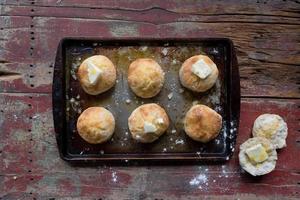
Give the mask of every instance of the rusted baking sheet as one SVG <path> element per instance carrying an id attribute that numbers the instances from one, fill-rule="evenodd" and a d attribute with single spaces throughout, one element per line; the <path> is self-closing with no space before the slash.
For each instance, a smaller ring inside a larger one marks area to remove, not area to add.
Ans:
<path id="1" fill-rule="evenodd" d="M 53 96 L 54 122 L 59 150 L 63 159 L 72 162 L 142 160 L 150 160 L 154 161 L 163 160 L 175 161 L 182 160 L 225 161 L 231 157 L 231 150 L 234 146 L 239 122 L 240 96 L 239 73 L 233 45 L 229 39 L 169 39 L 161 40 L 129 39 L 125 40 L 83 39 L 63 39 L 58 48 L 53 81 Z M 170 118 L 170 126 L 166 133 L 155 142 L 150 144 L 140 144 L 131 138 L 127 120 L 132 111 L 142 104 L 152 102 L 160 104 L 167 112 Z M 114 88 L 100 95 L 92 96 L 85 93 L 81 87 L 76 76 L 77 69 L 82 61 L 88 57 L 97 54 L 105 55 L 115 63 L 117 70 L 117 82 Z M 150 99 L 137 98 L 128 87 L 127 78 L 127 70 L 130 63 L 136 59 L 149 57 L 157 61 L 165 72 L 166 76 L 163 89 L 157 96 Z M 187 110 L 195 103 L 200 103 L 211 107 L 221 114 L 223 118 L 223 124 L 219 136 L 214 140 L 206 144 L 193 141 L 184 133 L 182 121 Z M 76 124 L 79 114 L 85 109 L 92 106 L 101 106 L 110 110 L 114 115 L 117 121 L 114 135 L 111 140 L 103 144 L 93 145 L 86 142 L 77 134 Z M 181 86 L 178 76 L 179 70 L 183 62 L 190 57 L 201 54 L 208 55 L 217 65 L 220 73 L 216 85 L 210 90 L 204 93 L 193 93 Z M 125 100 L 130 100 L 129 105 Z"/>

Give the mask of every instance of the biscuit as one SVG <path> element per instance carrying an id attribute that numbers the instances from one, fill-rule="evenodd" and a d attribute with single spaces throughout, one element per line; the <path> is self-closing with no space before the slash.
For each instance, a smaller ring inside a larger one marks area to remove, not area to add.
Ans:
<path id="1" fill-rule="evenodd" d="M 116 81 L 116 69 L 113 63 L 106 57 L 102 55 L 96 55 L 88 58 L 83 61 L 79 68 L 77 73 L 78 77 L 79 80 L 82 87 L 85 92 L 91 95 L 97 95 L 102 93 L 108 90 L 114 86 Z"/>
<path id="2" fill-rule="evenodd" d="M 282 148 L 286 146 L 286 139 L 288 132 L 287 124 L 285 122 L 279 115 L 273 114 L 263 114 L 258 117 L 255 121 L 253 126 L 252 133 L 254 137 L 264 137 L 268 139 L 273 144 L 276 149 L 278 149 Z"/>
<path id="3" fill-rule="evenodd" d="M 132 91 L 138 96 L 144 98 L 150 98 L 156 96 L 160 91 L 163 86 L 164 82 L 164 73 L 160 66 L 157 62 L 152 59 L 146 58 L 141 58 L 143 59 L 138 59 L 131 63 L 128 69 L 128 83 Z"/>
<path id="4" fill-rule="evenodd" d="M 169 126 L 169 119 L 167 114 L 163 108 L 156 104 L 152 103 L 148 104 L 145 104 L 141 106 L 140 106 L 134 110 L 128 119 L 128 125 L 133 139 L 143 143 L 150 143 L 156 140 L 166 131 Z"/>
<path id="5" fill-rule="evenodd" d="M 208 90 L 213 87 L 216 82 L 217 81 L 219 72 L 217 67 L 215 63 L 207 56 L 201 55 L 197 55 L 192 57 L 191 57 L 184 62 L 181 67 L 179 71 L 179 76 L 181 84 L 185 87 L 195 92 L 204 92 Z"/>
<path id="6" fill-rule="evenodd" d="M 277 157 L 277 153 L 275 148 L 270 141 L 265 138 L 261 137 L 253 137 L 255 138 L 251 138 L 246 141 L 241 145 L 240 144 L 239 161 L 240 165 L 243 169 L 249 173 L 254 176 L 258 176 L 263 175 L 269 173 L 275 169 Z"/>
<path id="7" fill-rule="evenodd" d="M 204 105 L 193 105 L 186 114 L 185 118 L 184 119 L 184 129 L 187 135 L 194 140 L 197 141 L 205 143 L 210 141 L 218 136 L 222 127 L 222 117 L 217 112 L 210 108 Z"/>
<path id="8" fill-rule="evenodd" d="M 115 128 L 115 121 L 114 117 L 111 112 L 106 109 L 102 107 L 90 107 L 88 108 L 82 112 L 78 119 L 77 124 L 77 129 L 79 134 L 83 139 L 89 143 L 94 144 L 104 143 L 105 142 L 111 138 L 114 132 Z"/>

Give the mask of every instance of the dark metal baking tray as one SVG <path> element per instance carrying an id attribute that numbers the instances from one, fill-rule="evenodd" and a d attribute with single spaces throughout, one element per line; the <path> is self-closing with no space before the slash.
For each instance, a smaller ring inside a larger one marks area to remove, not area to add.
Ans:
<path id="1" fill-rule="evenodd" d="M 233 44 L 230 39 L 220 38 L 186 39 L 112 39 L 95 38 L 91 39 L 81 38 L 64 38 L 59 44 L 56 57 L 53 81 L 53 114 L 57 143 L 61 158 L 72 163 L 91 162 L 127 162 L 133 159 L 140 162 L 149 161 L 176 161 L 224 161 L 229 159 L 233 152 L 238 131 L 240 106 L 240 84 L 238 66 Z M 171 123 L 167 132 L 152 144 L 142 144 L 132 140 L 128 129 L 127 120 L 131 112 L 140 105 L 151 102 L 157 103 L 165 108 L 169 116 Z M 117 68 L 117 81 L 116 86 L 104 93 L 96 96 L 89 95 L 84 92 L 76 79 L 76 70 L 84 59 L 95 54 L 101 54 L 110 58 Z M 136 97 L 128 87 L 127 80 L 127 69 L 131 61 L 144 57 L 154 58 L 162 67 L 165 72 L 165 83 L 163 89 L 156 97 L 149 99 L 143 99 Z M 183 130 L 182 120 L 187 110 L 195 103 L 201 103 L 209 106 L 221 114 L 223 118 L 223 124 L 221 132 L 217 138 L 206 144 L 196 142 L 187 137 Z M 220 73 L 217 84 L 210 90 L 204 93 L 195 93 L 183 88 L 180 84 L 178 74 L 179 69 L 184 60 L 196 54 L 206 54 L 216 63 Z M 103 106 L 112 112 L 116 120 L 115 132 L 111 140 L 106 143 L 94 145 L 86 142 L 77 134 L 76 123 L 80 112 L 90 106 Z M 171 92 L 173 96 L 170 100 L 168 97 Z M 127 98 L 132 102 L 130 104 L 126 103 Z"/>

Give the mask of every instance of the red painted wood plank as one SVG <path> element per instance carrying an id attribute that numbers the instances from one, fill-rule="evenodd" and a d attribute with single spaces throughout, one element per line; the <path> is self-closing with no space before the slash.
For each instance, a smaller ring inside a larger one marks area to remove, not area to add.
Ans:
<path id="1" fill-rule="evenodd" d="M 146 174 L 123 174 L 120 171 L 112 170 L 111 171 L 86 174 L 74 174 L 70 175 L 57 173 L 55 174 L 31 175 L 18 176 L 15 179 L 10 176 L 6 176 L 3 182 L 5 190 L 17 192 L 30 193 L 34 196 L 43 197 L 82 197 L 111 199 L 122 196 L 129 197 L 136 199 L 141 195 L 151 198 L 173 199 L 182 198 L 186 196 L 217 195 L 235 195 L 239 190 L 239 194 L 255 194 L 261 197 L 271 194 L 280 197 L 286 196 L 296 198 L 300 196 L 297 193 L 298 186 L 293 183 L 299 180 L 299 175 L 294 175 L 288 172 L 284 173 L 278 171 L 274 172 L 273 181 L 279 184 L 267 183 L 262 179 L 258 179 L 253 181 L 243 174 L 235 175 L 228 173 L 212 174 L 205 172 L 204 176 L 200 169 L 196 172 L 181 174 L 159 173 L 161 172 L 152 170 Z M 283 178 L 288 176 L 291 181 L 290 185 L 284 185 L 281 183 L 288 183 Z M 30 177 L 34 178 L 30 182 Z"/>
<path id="2" fill-rule="evenodd" d="M 141 11 L 142 10 L 123 9 L 107 8 L 91 9 L 91 7 L 73 7 L 57 6 L 59 7 L 51 6 L 32 6 L 30 5 L 26 6 L 6 5 L 1 11 L 1 15 L 20 16 L 49 17 L 66 18 L 89 19 L 114 20 L 145 22 L 155 24 L 162 24 L 176 22 L 185 22 L 190 21 L 194 22 L 215 23 L 221 22 L 222 23 L 249 23 L 293 25 L 300 24 L 299 20 L 300 16 L 296 17 L 289 15 L 283 16 L 276 13 L 272 15 L 264 15 L 264 13 L 257 13 L 253 14 L 241 13 L 236 10 L 232 13 L 208 13 L 212 8 L 203 9 L 195 13 L 184 12 L 184 13 L 167 10 L 159 7 L 155 7 Z"/>
<path id="3" fill-rule="evenodd" d="M 297 67 L 300 57 L 297 53 L 300 46 L 295 43 L 299 36 L 300 27 L 290 27 L 278 26 L 255 24 L 251 25 L 235 24 L 226 24 L 218 23 L 214 24 L 196 23 L 192 22 L 188 23 L 173 23 L 161 25 L 154 25 L 145 23 L 116 21 L 107 21 L 82 19 L 48 18 L 38 17 L 33 19 L 34 27 L 28 32 L 10 31 L 6 34 L 7 40 L 3 45 L 6 50 L 5 53 L 0 53 L 0 58 L 6 62 L 0 65 L 2 69 L 10 71 L 16 71 L 16 66 L 20 66 L 17 71 L 23 75 L 22 79 L 12 80 L 5 80 L 0 82 L 2 91 L 29 92 L 27 91 L 40 92 L 51 92 L 52 72 L 48 67 L 53 65 L 57 44 L 61 38 L 70 36 L 103 37 L 115 38 L 138 37 L 152 37 L 156 38 L 167 37 L 194 37 L 201 36 L 222 37 L 231 37 L 236 45 L 240 69 L 241 79 L 242 95 L 296 97 L 300 97 L 298 89 L 298 84 L 299 68 Z M 25 35 L 27 39 L 22 41 L 24 48 L 19 48 L 17 38 L 21 38 L 21 35 Z M 13 17 L 9 20 L 11 24 L 18 23 L 19 17 Z M 34 34 L 34 41 L 25 41 L 31 39 L 28 35 L 32 31 Z M 13 53 L 17 48 L 20 52 L 17 54 Z M 31 56 L 29 51 L 32 46 L 33 52 Z M 243 31 L 238 35 L 234 33 L 240 32 L 241 28 Z M 34 67 L 30 68 L 30 61 Z M 30 77 L 35 75 L 35 79 Z"/>
<path id="4" fill-rule="evenodd" d="M 91 0 L 82 1 L 80 0 L 58 0 L 36 1 L 20 0 L 3 0 L 3 3 L 7 5 L 27 5 L 36 6 L 71 7 L 105 8 L 113 9 L 136 10 L 148 10 L 154 8 L 159 8 L 168 10 L 173 12 L 190 13 L 198 13 L 204 10 L 206 14 L 226 14 L 237 13 L 254 14 L 261 13 L 267 15 L 274 15 L 274 14 L 290 16 L 299 16 L 297 12 L 299 9 L 299 4 L 295 1 L 286 1 L 278 0 L 268 1 L 260 0 L 256 1 L 248 0 L 243 1 L 235 0 L 223 0 L 212 3 L 208 0 L 200 1 L 193 1 L 169 0 L 162 1 L 158 0 L 146 0 L 142 1 L 132 0 L 107 1 Z"/>
<path id="5" fill-rule="evenodd" d="M 3 4 L 26 5 L 22 7 L 8 6 L 1 6 L 0 15 L 25 15 L 21 17 L 13 16 L 0 16 L 0 71 L 20 72 L 21 76 L 0 78 L 0 92 L 51 92 L 52 70 L 49 66 L 53 64 L 57 43 L 63 36 L 148 37 L 198 37 L 204 35 L 232 38 L 236 45 L 240 65 L 242 94 L 246 96 L 265 96 L 300 97 L 299 90 L 299 26 L 295 25 L 299 16 L 299 6 L 296 2 L 272 1 L 238 1 L 234 0 L 213 2 L 207 1 L 192 2 L 172 1 L 147 1 L 139 2 L 127 0 L 115 1 L 77 0 L 51 1 L 3 0 Z M 222 165 L 125 167 L 71 167 L 59 158 L 53 131 L 51 101 L 50 94 L 0 94 L 0 134 L 4 142 L 0 143 L 0 197 L 5 199 L 52 198 L 77 197 L 81 199 L 99 198 L 110 199 L 141 199 L 145 198 L 172 199 L 176 198 L 189 199 L 199 199 L 200 196 L 212 199 L 231 199 L 235 198 L 250 199 L 262 198 L 273 199 L 275 195 L 277 199 L 299 199 L 299 184 L 300 162 L 294 157 L 299 153 L 300 143 L 299 100 L 251 99 L 243 99 L 241 114 L 241 127 L 237 143 L 240 144 L 250 136 L 253 121 L 261 113 L 270 112 L 282 115 L 288 123 L 289 133 L 287 141 L 288 147 L 280 151 L 276 170 L 270 174 L 260 178 L 254 178 L 242 172 L 238 166 L 237 151 L 228 163 Z M 90 7 L 96 8 L 89 11 Z M 30 39 L 34 34 L 34 40 Z M 281 23 L 290 24 L 286 26 Z"/>
<path id="6" fill-rule="evenodd" d="M 35 141 L 33 139 L 39 136 L 42 137 L 40 132 L 44 130 L 43 136 L 51 130 L 52 125 L 51 124 L 52 119 L 48 118 L 49 117 L 43 118 L 43 112 L 52 113 L 51 104 L 51 99 L 49 95 L 35 95 L 13 94 L 0 94 L 0 127 L 1 133 L 0 154 L 1 158 L 0 165 L 0 174 L 21 174 L 26 173 L 33 168 L 32 155 L 39 149 L 31 149 Z M 42 120 L 47 120 L 47 124 L 50 122 L 51 128 Z"/>

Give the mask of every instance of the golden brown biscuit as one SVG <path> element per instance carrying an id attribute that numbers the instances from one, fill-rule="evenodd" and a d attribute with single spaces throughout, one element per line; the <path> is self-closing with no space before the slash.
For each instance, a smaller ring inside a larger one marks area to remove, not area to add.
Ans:
<path id="1" fill-rule="evenodd" d="M 129 129 L 133 138 L 134 139 L 140 142 L 145 143 L 150 143 L 158 139 L 167 129 L 169 125 L 169 119 L 167 114 L 163 108 L 156 104 L 152 103 L 148 104 L 145 104 L 141 106 L 140 106 L 134 110 L 128 119 L 128 123 Z"/>
<path id="2" fill-rule="evenodd" d="M 97 144 L 105 142 L 111 138 L 114 132 L 115 128 L 115 120 L 111 112 L 106 109 L 102 107 L 91 107 L 84 110 L 84 111 L 79 117 L 77 123 L 77 129 L 79 134 L 83 139 L 89 143 L 93 144 Z"/>
<path id="3" fill-rule="evenodd" d="M 208 90 L 213 87 L 217 80 L 219 72 L 217 67 L 213 61 L 207 56 L 201 55 L 197 55 L 192 57 L 191 57 L 184 62 L 181 67 L 179 71 L 179 77 L 182 85 L 187 88 L 193 91 L 198 92 L 204 92 Z"/>
<path id="4" fill-rule="evenodd" d="M 220 115 L 212 109 L 204 105 L 195 105 L 190 108 L 190 109 L 186 114 L 184 121 L 184 129 L 187 135 L 194 140 L 197 141 L 205 143 L 208 142 L 217 137 L 221 129 L 222 125 L 222 119 L 221 115 Z"/>
<path id="5" fill-rule="evenodd" d="M 81 85 L 85 92 L 91 95 L 96 95 L 104 92 L 108 90 L 113 87 L 116 81 L 116 69 L 113 63 L 106 57 L 102 55 L 96 55 L 88 58 L 83 61 L 78 70 L 77 74 Z"/>
<path id="6" fill-rule="evenodd" d="M 150 98 L 156 96 L 160 91 L 163 85 L 164 81 L 164 73 L 160 66 L 157 62 L 152 59 L 146 58 L 142 58 L 144 59 L 138 59 L 131 63 L 128 69 L 128 82 L 130 87 L 135 94 L 140 97 L 145 98 Z"/>

